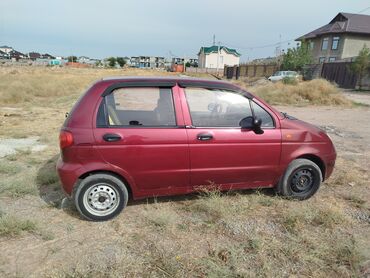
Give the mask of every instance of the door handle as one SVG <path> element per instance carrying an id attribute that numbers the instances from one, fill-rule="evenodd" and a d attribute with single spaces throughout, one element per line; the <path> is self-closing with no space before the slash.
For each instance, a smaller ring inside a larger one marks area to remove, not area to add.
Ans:
<path id="1" fill-rule="evenodd" d="M 123 138 L 120 135 L 116 134 L 111 134 L 107 133 L 109 134 L 104 134 L 103 137 L 104 140 L 108 142 L 115 142 L 120 140 Z"/>
<path id="2" fill-rule="evenodd" d="M 201 133 L 197 135 L 197 139 L 201 141 L 205 141 L 213 139 L 213 135 L 208 133 Z"/>

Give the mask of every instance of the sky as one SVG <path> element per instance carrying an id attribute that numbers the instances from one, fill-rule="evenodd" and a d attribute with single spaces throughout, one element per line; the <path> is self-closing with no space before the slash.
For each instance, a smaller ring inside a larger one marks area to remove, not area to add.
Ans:
<path id="1" fill-rule="evenodd" d="M 219 1 L 215 0 L 190 0 L 184 1 L 170 0 L 22 0 L 0 0 L 0 45 L 8 45 L 23 53 L 34 51 L 58 56 L 81 55 L 99 59 L 111 56 L 131 56 L 142 55 L 171 57 L 172 55 L 183 57 L 196 57 L 201 46 L 211 46 L 215 35 L 216 43 L 237 49 L 242 55 L 242 62 L 275 55 L 276 45 L 281 41 L 282 50 L 295 45 L 294 39 L 328 23 L 339 12 L 357 13 L 367 8 L 362 14 L 370 14 L 370 0 L 312 0 L 308 1 L 290 0 L 260 0 L 256 1 L 238 0 Z"/>

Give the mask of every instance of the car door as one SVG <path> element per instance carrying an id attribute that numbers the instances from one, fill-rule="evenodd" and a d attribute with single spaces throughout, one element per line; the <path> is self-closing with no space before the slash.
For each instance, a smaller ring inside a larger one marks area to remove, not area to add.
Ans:
<path id="1" fill-rule="evenodd" d="M 187 137 L 178 96 L 178 87 L 141 87 L 118 87 L 103 98 L 99 109 L 97 127 L 94 131 L 96 147 L 105 161 L 125 172 L 134 182 L 141 195 L 164 195 L 185 192 L 189 186 L 189 153 Z"/>
<path id="2" fill-rule="evenodd" d="M 251 100 L 240 94 L 230 91 L 188 87 L 183 90 L 183 108 L 189 142 L 191 167 L 191 183 L 193 187 L 212 184 L 218 185 L 224 188 L 241 188 L 267 186 L 273 186 L 277 179 L 281 148 L 281 134 L 278 119 L 264 109 L 262 104 Z M 257 134 L 252 130 L 242 130 L 239 125 L 241 119 L 253 114 L 262 119 L 263 134 Z"/>

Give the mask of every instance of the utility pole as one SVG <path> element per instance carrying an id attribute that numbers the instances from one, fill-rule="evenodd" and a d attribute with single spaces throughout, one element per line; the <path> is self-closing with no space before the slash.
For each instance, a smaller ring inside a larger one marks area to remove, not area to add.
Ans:
<path id="1" fill-rule="evenodd" d="M 217 64 L 216 73 L 218 77 L 219 69 L 219 63 L 220 49 L 220 40 L 218 43 L 217 59 Z"/>

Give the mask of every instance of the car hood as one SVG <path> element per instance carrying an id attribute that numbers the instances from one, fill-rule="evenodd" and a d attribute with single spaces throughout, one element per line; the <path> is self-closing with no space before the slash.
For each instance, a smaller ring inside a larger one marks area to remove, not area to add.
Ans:
<path id="1" fill-rule="evenodd" d="M 295 118 L 288 115 L 281 120 L 281 124 L 282 136 L 283 141 L 289 141 L 312 142 L 321 142 L 326 141 L 324 142 L 331 141 L 325 131 L 314 125 Z"/>

